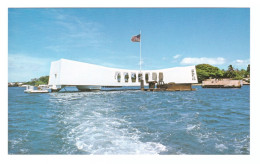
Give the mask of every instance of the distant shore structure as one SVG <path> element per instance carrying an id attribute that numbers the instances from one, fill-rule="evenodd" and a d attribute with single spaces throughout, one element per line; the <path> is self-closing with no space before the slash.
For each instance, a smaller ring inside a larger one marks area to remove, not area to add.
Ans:
<path id="1" fill-rule="evenodd" d="M 168 83 L 183 84 L 191 86 L 191 84 L 198 83 L 196 70 L 195 66 L 177 67 L 170 68 L 166 69 L 152 70 L 142 70 L 140 73 L 140 70 L 133 70 L 113 68 L 106 67 L 87 63 L 70 60 L 64 59 L 59 59 L 61 60 L 51 62 L 51 65 L 49 77 L 49 81 L 48 85 L 52 92 L 58 91 L 67 86 L 75 86 L 78 90 L 83 91 L 97 91 L 101 89 L 101 87 L 111 87 L 136 86 L 140 86 L 141 82 L 143 76 L 144 78 L 144 86 L 148 86 L 149 82 L 158 81 L 159 75 L 163 75 L 164 83 Z"/>
<path id="2" fill-rule="evenodd" d="M 238 80 L 224 79 L 208 79 L 204 81 L 202 81 L 202 87 L 205 88 L 241 88 L 243 86 L 243 82 L 242 80 Z"/>

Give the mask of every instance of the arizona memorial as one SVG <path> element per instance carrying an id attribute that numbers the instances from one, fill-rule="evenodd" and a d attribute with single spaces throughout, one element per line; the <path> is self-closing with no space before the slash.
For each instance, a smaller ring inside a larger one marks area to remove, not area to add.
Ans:
<path id="1" fill-rule="evenodd" d="M 164 83 L 189 84 L 197 83 L 197 76 L 195 66 L 177 67 L 170 68 L 166 69 L 150 70 L 135 70 L 123 69 L 111 68 L 92 64 L 75 61 L 65 59 L 61 59 L 53 62 L 51 64 L 49 79 L 49 87 L 54 91 L 58 91 L 63 88 L 67 86 L 75 86 L 78 90 L 83 91 L 90 91 L 99 90 L 103 87 L 112 87 L 135 86 L 140 86 L 141 80 L 143 76 L 144 80 L 144 86 L 148 86 L 148 83 L 152 81 L 158 81 L 159 74 L 162 74 Z"/>

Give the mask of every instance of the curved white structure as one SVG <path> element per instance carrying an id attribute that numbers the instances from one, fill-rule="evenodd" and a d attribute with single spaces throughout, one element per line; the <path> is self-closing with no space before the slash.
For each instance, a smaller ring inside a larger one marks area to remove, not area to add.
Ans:
<path id="1" fill-rule="evenodd" d="M 64 59 L 60 59 L 60 60 L 52 62 L 50 71 L 49 80 L 49 87 L 54 90 L 58 90 L 66 86 L 76 86 L 80 90 L 100 90 L 101 86 L 108 87 L 131 86 L 140 86 L 140 82 L 139 78 L 142 74 L 144 81 L 144 85 L 148 85 L 148 81 L 158 81 L 159 73 L 163 75 L 163 79 L 164 83 L 168 83 L 173 82 L 177 84 L 188 84 L 197 83 L 197 76 L 195 66 L 179 67 L 170 68 L 166 69 L 154 70 L 142 70 L 142 73 L 138 70 L 132 70 L 112 68 L 91 64 L 69 60 Z"/>

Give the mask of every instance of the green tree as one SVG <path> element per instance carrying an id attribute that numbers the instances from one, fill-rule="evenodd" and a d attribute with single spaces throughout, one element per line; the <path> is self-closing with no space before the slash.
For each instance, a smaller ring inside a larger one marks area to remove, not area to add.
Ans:
<path id="1" fill-rule="evenodd" d="M 236 76 L 236 74 L 232 65 L 229 65 L 228 68 L 227 72 L 226 70 L 226 75 L 224 75 L 228 78 L 235 78 Z"/>
<path id="2" fill-rule="evenodd" d="M 248 64 L 247 69 L 247 75 L 251 76 L 250 75 L 250 64 Z"/>
<path id="3" fill-rule="evenodd" d="M 203 80 L 207 79 L 212 78 L 223 78 L 224 74 L 224 71 L 219 69 L 218 67 L 215 67 L 211 65 L 207 64 L 198 64 L 200 65 L 196 65 L 196 69 L 198 81 L 200 84 Z"/>
<path id="4" fill-rule="evenodd" d="M 39 78 L 35 78 L 31 79 L 31 81 L 25 83 L 25 84 L 30 85 L 37 86 L 46 84 L 44 85 L 47 85 L 49 80 L 49 76 L 43 76 Z"/>
<path id="5" fill-rule="evenodd" d="M 247 71 L 244 69 L 240 69 L 242 70 L 238 70 L 237 73 L 240 77 L 244 78 L 247 77 Z"/>
<path id="6" fill-rule="evenodd" d="M 49 78 L 49 76 L 43 76 L 39 78 L 39 82 L 40 81 L 44 84 L 48 84 Z"/>
<path id="7" fill-rule="evenodd" d="M 228 71 L 234 71 L 234 69 L 232 65 L 229 65 L 228 67 Z"/>

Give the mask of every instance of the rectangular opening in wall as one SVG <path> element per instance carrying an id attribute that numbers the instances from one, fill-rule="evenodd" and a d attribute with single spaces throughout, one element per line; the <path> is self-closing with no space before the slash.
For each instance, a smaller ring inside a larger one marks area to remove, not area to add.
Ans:
<path id="1" fill-rule="evenodd" d="M 145 73 L 145 82 L 148 83 L 149 78 L 150 74 L 149 73 Z"/>
<path id="2" fill-rule="evenodd" d="M 136 73 L 131 73 L 131 80 L 133 83 L 136 82 Z"/>
<path id="3" fill-rule="evenodd" d="M 129 79 L 129 76 L 127 72 L 125 72 L 124 75 L 125 83 L 128 83 Z"/>
<path id="4" fill-rule="evenodd" d="M 157 81 L 157 73 L 153 72 L 152 75 L 152 79 L 153 81 Z"/>
<path id="5" fill-rule="evenodd" d="M 138 82 L 141 82 L 142 77 L 142 73 L 138 73 Z"/>
<path id="6" fill-rule="evenodd" d="M 163 72 L 159 72 L 159 82 L 163 82 Z"/>
<path id="7" fill-rule="evenodd" d="M 115 72 L 115 79 L 118 81 L 116 82 L 121 82 L 121 73 L 119 72 Z"/>

